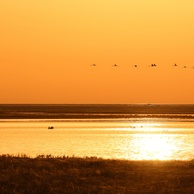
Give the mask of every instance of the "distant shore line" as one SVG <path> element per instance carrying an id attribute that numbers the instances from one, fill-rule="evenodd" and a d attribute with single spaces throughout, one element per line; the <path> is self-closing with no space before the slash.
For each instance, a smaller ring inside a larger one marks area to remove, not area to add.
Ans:
<path id="1" fill-rule="evenodd" d="M 0 105 L 0 119 L 103 119 L 126 118 L 171 118 L 190 119 L 194 118 L 194 105 L 185 105 L 155 104 L 112 104 L 102 104 L 90 105 L 92 104 L 84 105 L 77 104 L 71 105 L 66 104 L 62 105 L 26 105 Z"/>
<path id="2" fill-rule="evenodd" d="M 53 113 L 54 114 L 48 113 L 50 114 L 44 113 L 40 114 L 22 113 L 23 114 L 17 113 L 13 113 L 15 114 L 0 114 L 0 119 L 118 119 L 125 118 L 123 119 L 130 118 L 153 118 L 180 119 L 194 119 L 194 114 L 148 114 L 144 113 L 138 114 L 119 114 L 115 113 L 107 114 L 89 114 L 91 113 L 85 114 L 65 114 L 61 113 L 57 114 Z"/>

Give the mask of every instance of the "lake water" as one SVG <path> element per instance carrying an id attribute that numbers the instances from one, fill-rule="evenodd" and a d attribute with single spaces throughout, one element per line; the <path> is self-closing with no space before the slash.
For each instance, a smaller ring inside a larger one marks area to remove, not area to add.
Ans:
<path id="1" fill-rule="evenodd" d="M 194 159 L 194 126 L 193 107 L 190 106 L 189 112 L 184 109 L 175 113 L 168 110 L 166 114 L 159 112 L 150 112 L 146 110 L 147 113 L 137 112 L 137 109 L 133 109 L 133 114 L 130 112 L 115 113 L 111 112 L 98 112 L 84 112 L 85 116 L 78 118 L 78 116 L 71 112 L 71 118 L 52 118 L 42 118 L 39 116 L 47 113 L 33 113 L 30 108 L 26 111 L 22 112 L 23 115 L 39 115 L 38 118 L 33 117 L 27 118 L 25 117 L 13 118 L 9 115 L 16 117 L 21 113 L 16 111 L 13 115 L 13 110 L 9 113 L 9 108 L 6 107 L 6 111 L 1 110 L 0 114 L 7 116 L 0 119 L 0 154 L 14 154 L 12 155 L 24 154 L 33 157 L 43 154 L 57 156 L 76 156 L 80 157 L 91 156 L 106 158 L 137 160 L 148 160 L 152 159 L 167 160 L 187 160 Z M 83 116 L 83 112 L 78 111 L 75 113 Z M 48 129 L 48 126 L 53 126 L 55 129 Z M 63 111 L 67 117 L 68 112 Z"/>

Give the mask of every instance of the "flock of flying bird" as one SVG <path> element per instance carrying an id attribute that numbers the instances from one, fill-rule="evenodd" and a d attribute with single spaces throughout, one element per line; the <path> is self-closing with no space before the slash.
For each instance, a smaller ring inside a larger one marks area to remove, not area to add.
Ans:
<path id="1" fill-rule="evenodd" d="M 190 68 L 194 69 L 194 66 L 190 67 L 185 65 L 184 66 L 180 66 L 178 67 L 185 68 Z M 154 62 L 153 64 L 151 64 L 147 67 L 157 67 L 157 66 Z M 131 66 L 135 68 L 141 67 L 139 65 L 136 64 L 134 65 Z M 115 67 L 119 67 L 119 65 L 118 64 L 114 64 L 111 66 Z M 175 64 L 171 66 L 173 67 L 177 67 L 179 66 L 175 63 Z M 91 66 L 95 67 L 98 65 L 94 63 L 95 64 L 91 64 Z"/>

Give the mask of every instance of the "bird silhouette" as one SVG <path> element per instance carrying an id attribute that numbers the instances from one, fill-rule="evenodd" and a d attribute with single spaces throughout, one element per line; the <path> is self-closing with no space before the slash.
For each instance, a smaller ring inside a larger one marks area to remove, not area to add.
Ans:
<path id="1" fill-rule="evenodd" d="M 194 69 L 194 66 L 180 65 L 179 66 L 181 68 L 185 68 L 183 69 L 189 68 L 190 69 Z M 141 67 L 141 65 L 139 66 L 138 64 L 135 64 L 131 65 L 131 67 L 136 68 Z M 153 67 L 153 68 L 158 66 L 154 63 L 151 64 L 147 66 L 149 67 Z M 113 67 L 119 67 L 119 65 L 115 63 L 115 64 L 110 65 Z M 94 63 L 92 64 L 90 64 L 90 66 L 95 67 L 98 65 Z M 178 67 L 178 66 L 175 62 L 173 65 L 170 66 L 174 67 Z"/>
<path id="2" fill-rule="evenodd" d="M 156 67 L 156 64 L 152 64 L 149 66 L 153 67 Z"/>

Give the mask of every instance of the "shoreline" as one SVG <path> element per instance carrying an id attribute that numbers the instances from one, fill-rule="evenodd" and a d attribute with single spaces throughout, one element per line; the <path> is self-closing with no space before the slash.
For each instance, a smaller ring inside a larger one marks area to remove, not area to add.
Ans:
<path id="1" fill-rule="evenodd" d="M 150 119 L 183 119 L 181 120 L 187 119 L 191 121 L 193 121 L 194 117 L 194 114 L 156 114 L 158 113 L 153 114 L 149 114 L 145 113 L 141 114 L 135 113 L 137 114 L 116 114 L 118 113 L 112 114 L 89 114 L 91 113 L 85 114 L 65 114 L 61 113 L 57 114 L 56 113 L 48 114 L 47 113 L 41 114 L 35 114 L 27 113 L 23 114 L 19 113 L 15 114 L 10 113 L 8 114 L 1 114 L 1 119 L 5 120 L 14 119 L 59 119 L 57 120 L 64 119 L 71 119 L 69 120 L 78 119 L 139 119 L 143 118 Z"/>
<path id="2" fill-rule="evenodd" d="M 70 105 L 66 104 L 60 105 L 51 105 L 47 104 L 43 105 L 44 104 L 34 105 L 21 104 L 15 105 L 4 105 L 0 104 L 0 118 L 3 119 L 67 119 L 79 119 L 77 118 L 83 119 L 90 118 L 88 119 L 113 118 L 111 119 L 118 118 L 171 118 L 190 119 L 194 119 L 194 104 L 190 105 L 186 104 L 185 105 L 171 104 L 128 104 L 96 104 L 90 105 L 92 104 L 84 105 L 78 104 Z"/>
<path id="3" fill-rule="evenodd" d="M 53 157 L 50 155 L 39 155 L 39 157 L 31 158 L 25 155 L 18 156 L 2 155 L 0 157 L 0 193 L 79 193 L 194 193 L 194 160 L 186 161 L 166 160 L 168 161 L 150 160 L 134 161 L 128 160 L 105 159 L 94 157 L 87 157 L 83 158 L 66 156 L 62 157 Z"/>

